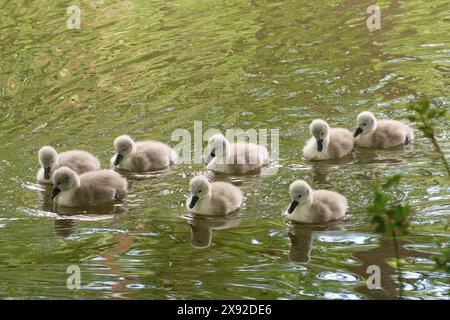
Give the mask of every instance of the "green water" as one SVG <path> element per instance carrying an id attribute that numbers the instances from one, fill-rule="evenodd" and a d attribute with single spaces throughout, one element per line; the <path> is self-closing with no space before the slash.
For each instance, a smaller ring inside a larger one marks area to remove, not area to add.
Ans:
<path id="1" fill-rule="evenodd" d="M 350 299 L 396 298 L 398 290 L 392 242 L 374 233 L 364 207 L 370 203 L 375 181 L 400 172 L 404 176 L 395 196 L 409 201 L 414 210 L 410 234 L 400 237 L 405 297 L 448 299 L 449 275 L 435 270 L 433 259 L 449 242 L 450 182 L 429 143 L 417 129 L 415 146 L 386 151 L 354 150 L 352 156 L 341 161 L 313 163 L 302 160 L 301 152 L 311 119 L 321 117 L 332 125 L 354 129 L 357 113 L 369 109 L 381 117 L 406 121 L 408 101 L 422 96 L 430 99 L 440 108 L 450 107 L 450 20 L 448 1 L 379 1 L 382 15 L 381 30 L 369 31 L 366 26 L 368 1 L 217 1 L 213 0 L 159 1 L 81 1 L 81 30 L 67 30 L 66 10 L 72 1 L 0 1 L 0 298 L 197 299 L 247 298 L 252 299 Z M 210 176 L 214 180 L 230 181 L 242 188 L 246 198 L 244 210 L 227 218 L 209 220 L 186 217 L 184 205 L 191 176 L 206 171 L 203 164 L 181 164 L 169 172 L 129 176 L 130 194 L 123 205 L 86 211 L 53 209 L 48 190 L 36 183 L 37 150 L 47 143 L 61 151 L 78 148 L 93 152 L 108 168 L 115 136 L 126 133 L 140 139 L 156 139 L 175 145 L 170 136 L 175 129 L 193 130 L 194 121 L 201 121 L 204 128 L 278 129 L 280 133 L 280 160 L 276 176 Z M 298 177 L 307 180 L 316 188 L 328 188 L 341 192 L 349 199 L 349 214 L 343 222 L 327 226 L 291 226 L 283 221 L 280 214 L 289 202 L 288 185 Z M 369 290 L 365 283 L 367 266 L 379 265 L 383 290 Z M 81 290 L 68 290 L 66 268 L 77 264 L 81 270 Z M 437 136 L 446 155 L 450 155 L 449 120 L 438 124 Z"/>

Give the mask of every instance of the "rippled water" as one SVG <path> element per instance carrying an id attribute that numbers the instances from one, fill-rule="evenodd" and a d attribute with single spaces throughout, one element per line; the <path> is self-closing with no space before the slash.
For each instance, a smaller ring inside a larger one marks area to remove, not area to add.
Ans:
<path id="1" fill-rule="evenodd" d="M 68 1 L 0 1 L 0 245 L 0 298 L 38 298 L 175 299 L 200 298 L 339 299 L 396 298 L 397 292 L 393 243 L 374 233 L 366 213 L 376 181 L 398 172 L 405 174 L 397 196 L 408 199 L 414 210 L 411 233 L 400 238 L 406 298 L 448 298 L 448 275 L 434 270 L 433 258 L 449 240 L 450 185 L 444 169 L 425 138 L 416 130 L 417 142 L 408 148 L 385 151 L 354 150 L 352 156 L 337 162 L 306 163 L 300 155 L 311 120 L 320 116 L 334 125 L 353 129 L 358 111 L 370 109 L 382 118 L 406 119 L 408 102 L 418 97 L 431 98 L 440 109 L 450 107 L 450 19 L 447 1 L 385 1 L 381 3 L 382 23 L 379 31 L 368 31 L 366 23 L 368 3 L 357 1 L 102 1 L 81 1 L 81 30 L 68 30 L 66 25 Z M 157 139 L 175 145 L 170 136 L 175 129 L 186 129 L 192 133 L 195 120 L 201 121 L 204 128 L 280 129 L 280 165 L 275 176 L 210 176 L 216 180 L 231 181 L 242 188 L 246 198 L 244 210 L 227 218 L 205 219 L 186 215 L 184 204 L 191 175 L 206 170 L 202 164 L 181 164 L 167 172 L 144 175 L 129 175 L 130 193 L 124 205 L 86 210 L 55 210 L 49 198 L 49 190 L 35 182 L 38 148 L 47 143 L 62 151 L 80 147 L 99 156 L 107 168 L 114 137 L 125 132 L 137 138 Z M 291 226 L 279 216 L 288 203 L 287 185 L 297 178 L 307 179 L 317 188 L 330 188 L 345 194 L 349 200 L 350 212 L 343 222 L 324 226 Z M 383 291 L 366 289 L 367 266 L 378 265 L 381 269 Z M 81 290 L 66 289 L 66 267 L 77 264 L 82 271 Z M 445 155 L 450 155 L 449 119 L 436 128 Z"/>

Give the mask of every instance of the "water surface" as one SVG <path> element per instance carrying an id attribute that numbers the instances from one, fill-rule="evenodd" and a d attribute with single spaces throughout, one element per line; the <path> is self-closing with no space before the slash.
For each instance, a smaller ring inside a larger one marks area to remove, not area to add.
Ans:
<path id="1" fill-rule="evenodd" d="M 371 202 L 372 189 L 378 180 L 400 172 L 405 176 L 395 192 L 398 199 L 408 200 L 414 210 L 411 233 L 400 238 L 405 298 L 448 298 L 448 275 L 434 270 L 433 258 L 449 243 L 450 184 L 443 168 L 427 140 L 416 129 L 417 141 L 413 146 L 385 151 L 354 150 L 353 155 L 341 161 L 316 163 L 303 161 L 300 151 L 309 134 L 308 125 L 315 118 L 324 118 L 332 125 L 354 129 L 356 115 L 367 108 L 381 117 L 406 121 L 408 102 L 420 97 L 430 98 L 439 109 L 450 107 L 450 57 L 448 1 L 381 1 L 382 29 L 370 32 L 366 26 L 366 8 L 372 3 L 361 1 L 110 1 L 81 1 L 81 30 L 68 30 L 66 25 L 68 1 L 1 1 L 0 6 L 0 267 L 0 299 L 90 298 L 103 299 L 391 299 L 397 296 L 393 243 L 374 233 L 364 207 Z M 242 188 L 246 198 L 244 210 L 227 218 L 203 219 L 186 215 L 184 204 L 191 176 L 206 171 L 203 164 L 181 164 L 167 172 L 144 175 L 128 175 L 131 191 L 124 205 L 83 210 L 55 209 L 49 198 L 49 190 L 35 182 L 38 149 L 47 143 L 62 151 L 80 147 L 93 153 L 108 167 L 115 136 L 126 133 L 140 139 L 157 139 L 173 145 L 170 134 L 177 129 L 193 131 L 194 121 L 201 121 L 204 130 L 209 128 L 278 129 L 280 133 L 280 163 L 276 176 L 227 176 L 210 174 L 213 180 L 230 181 Z M 291 226 L 282 220 L 281 213 L 289 203 L 288 186 L 295 179 L 307 179 L 315 188 L 330 188 L 346 195 L 351 209 L 343 222 L 322 226 Z M 367 266 L 380 265 L 383 290 L 368 290 L 365 284 Z M 67 290 L 67 266 L 78 265 L 83 273 L 81 290 Z M 449 120 L 438 124 L 437 136 L 447 157 L 450 153 Z"/>

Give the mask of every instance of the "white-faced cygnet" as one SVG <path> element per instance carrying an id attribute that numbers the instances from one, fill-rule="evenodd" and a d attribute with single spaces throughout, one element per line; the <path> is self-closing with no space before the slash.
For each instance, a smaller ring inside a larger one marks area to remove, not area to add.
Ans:
<path id="1" fill-rule="evenodd" d="M 322 223 L 339 219 L 343 217 L 347 209 L 347 201 L 344 196 L 336 192 L 325 190 L 313 190 L 304 180 L 297 180 L 290 185 L 289 190 L 291 198 L 291 204 L 283 214 L 287 219 L 302 223 Z"/>
<path id="2" fill-rule="evenodd" d="M 395 120 L 382 120 L 378 121 L 372 112 L 364 111 L 357 116 L 357 128 L 354 134 L 356 138 L 355 143 L 359 146 L 369 148 L 378 148 L 385 149 L 401 145 L 407 145 L 412 143 L 414 139 L 414 134 L 412 129 L 407 125 Z"/>
<path id="3" fill-rule="evenodd" d="M 269 164 L 268 150 L 263 146 L 247 142 L 240 142 L 231 144 L 222 134 L 216 134 L 209 139 L 207 149 L 208 156 L 207 157 L 207 169 L 212 171 L 230 174 L 242 174 L 256 170 L 268 164 Z"/>
<path id="4" fill-rule="evenodd" d="M 92 171 L 79 175 L 74 171 L 67 167 L 61 167 L 54 172 L 53 179 L 54 188 L 52 198 L 59 206 L 71 207 L 88 206 L 112 202 L 123 199 L 127 192 L 128 185 L 127 180 L 118 173 L 112 170 L 104 170 Z"/>
<path id="5" fill-rule="evenodd" d="M 70 168 L 79 174 L 100 169 L 100 162 L 96 157 L 87 152 L 78 150 L 69 151 L 58 154 L 55 149 L 49 146 L 43 146 L 38 153 L 38 157 L 41 167 L 38 171 L 37 176 L 37 180 L 42 183 L 52 184 L 52 176 L 56 169 L 64 166 Z"/>
<path id="6" fill-rule="evenodd" d="M 353 148 L 353 142 L 354 140 L 351 132 L 345 129 L 339 128 L 330 128 L 328 124 L 324 121 L 319 119 L 320 120 L 313 120 L 310 126 L 310 130 L 312 137 L 307 141 L 306 145 L 303 149 L 303 154 L 306 159 L 311 160 L 320 160 L 337 159 L 349 154 L 350 154 Z"/>
<path id="7" fill-rule="evenodd" d="M 114 145 L 116 154 L 111 159 L 111 163 L 115 168 L 137 172 L 144 172 L 164 169 L 175 163 L 177 159 L 177 156 L 174 150 L 162 142 L 149 140 L 140 142 L 134 142 L 132 138 L 127 135 L 123 135 L 115 138 Z"/>
<path id="8" fill-rule="evenodd" d="M 235 211 L 241 207 L 243 202 L 243 196 L 239 188 L 229 183 L 223 182 L 216 182 L 210 183 L 206 177 L 200 176 L 195 176 L 190 182 L 191 197 L 187 198 L 186 206 L 190 212 L 205 215 L 224 215 Z"/>

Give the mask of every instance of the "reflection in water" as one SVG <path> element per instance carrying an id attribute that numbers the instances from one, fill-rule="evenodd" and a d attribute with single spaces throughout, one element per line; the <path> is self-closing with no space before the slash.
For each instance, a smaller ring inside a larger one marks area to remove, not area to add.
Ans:
<path id="1" fill-rule="evenodd" d="M 74 208 L 68 207 L 53 207 L 53 210 L 62 216 L 86 215 L 94 217 L 95 216 L 109 215 L 113 215 L 127 213 L 128 211 L 127 207 L 121 203 L 107 203 L 103 204 L 89 207 L 78 207 Z"/>
<path id="2" fill-rule="evenodd" d="M 52 211 L 53 209 L 53 200 L 51 199 L 53 187 L 53 185 L 45 184 L 46 185 L 41 184 L 42 188 L 38 190 L 38 207 L 42 208 L 42 210 L 47 211 Z"/>
<path id="3" fill-rule="evenodd" d="M 400 149 L 405 147 L 400 147 L 387 150 L 363 149 L 354 150 L 352 155 L 340 159 L 320 161 L 306 161 L 305 163 L 311 165 L 312 179 L 315 185 L 330 185 L 329 176 L 330 173 L 337 170 L 341 170 L 347 166 L 353 166 L 357 163 L 362 165 L 371 164 L 404 164 L 405 160 L 396 153 L 395 149 Z"/>
<path id="4" fill-rule="evenodd" d="M 300 223 L 290 223 L 288 230 L 288 235 L 291 241 L 291 245 L 289 253 L 289 257 L 290 261 L 297 262 L 309 262 L 311 259 L 311 254 L 313 239 L 313 233 L 317 232 L 326 231 L 345 231 L 341 221 L 334 221 L 336 222 L 331 222 L 324 225 L 298 224 Z"/>
<path id="5" fill-rule="evenodd" d="M 386 150 L 366 149 L 362 149 L 358 150 L 358 162 L 361 164 L 374 164 L 378 163 L 393 164 L 401 164 L 405 163 L 405 159 L 401 158 L 395 151 L 401 150 L 405 148 L 414 148 L 411 146 L 404 147 L 402 146 L 400 147 L 393 148 Z"/>
<path id="6" fill-rule="evenodd" d="M 338 170 L 346 164 L 351 163 L 352 159 L 351 155 L 345 157 L 338 159 L 333 160 L 315 161 L 308 161 L 312 166 L 311 171 L 312 169 L 312 180 L 314 185 L 329 185 L 329 176 L 330 172 Z"/>
<path id="7" fill-rule="evenodd" d="M 76 225 L 76 221 L 73 219 L 55 219 L 54 222 L 54 230 L 57 235 L 63 238 L 66 238 L 72 235 L 75 231 Z"/>
<path id="8" fill-rule="evenodd" d="M 177 168 L 177 164 L 172 164 L 167 168 L 159 170 L 152 171 L 146 172 L 133 172 L 131 171 L 111 168 L 112 169 L 113 169 L 119 173 L 125 178 L 126 178 L 129 183 L 128 187 L 129 191 L 133 186 L 133 181 L 138 181 L 157 178 L 163 178 L 172 173 L 176 172 Z"/>
<path id="9" fill-rule="evenodd" d="M 242 218 L 235 214 L 229 215 L 225 217 L 209 217 L 189 214 L 184 216 L 184 217 L 191 228 L 191 245 L 196 248 L 207 248 L 211 246 L 212 242 L 213 234 L 213 230 L 223 230 L 233 228 L 239 226 Z"/>
<path id="10" fill-rule="evenodd" d="M 137 282 L 138 278 L 139 277 L 128 275 L 126 271 L 123 271 L 123 266 L 119 260 L 120 256 L 129 251 L 134 246 L 134 236 L 128 232 L 115 234 L 113 237 L 113 246 L 110 248 L 100 253 L 101 260 L 97 263 L 107 267 L 104 272 L 113 276 L 118 280 L 111 283 L 111 292 L 106 293 L 107 296 L 113 299 L 127 299 L 125 294 L 130 291 L 130 284 Z"/>
<path id="11" fill-rule="evenodd" d="M 393 240 L 382 236 L 378 246 L 369 250 L 355 253 L 352 255 L 362 261 L 362 265 L 356 266 L 349 266 L 348 269 L 366 279 L 368 278 L 367 268 L 372 265 L 376 265 L 380 268 L 381 282 L 381 289 L 377 290 L 373 289 L 369 289 L 365 283 L 354 290 L 361 293 L 368 297 L 378 299 L 397 299 L 398 291 L 397 293 L 398 283 L 394 281 L 397 276 L 395 265 L 391 265 L 389 261 L 395 258 L 394 252 L 395 252 Z M 411 250 L 404 247 L 405 242 L 399 241 L 399 254 L 401 257 L 430 258 L 429 254 L 414 250 Z"/>

